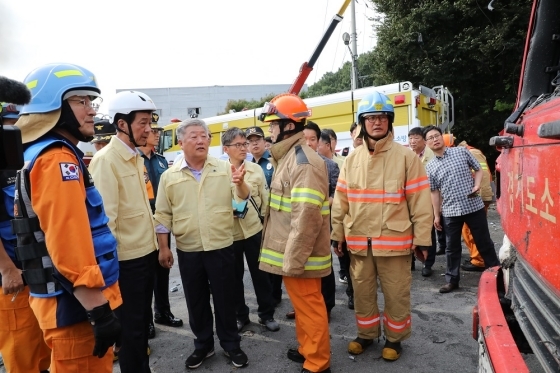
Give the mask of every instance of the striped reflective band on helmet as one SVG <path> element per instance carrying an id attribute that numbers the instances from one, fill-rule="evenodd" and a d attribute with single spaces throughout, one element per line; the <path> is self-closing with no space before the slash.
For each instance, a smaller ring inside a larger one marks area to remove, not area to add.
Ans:
<path id="1" fill-rule="evenodd" d="M 292 203 L 297 202 L 301 202 L 314 204 L 322 208 L 323 204 L 325 200 L 325 195 L 320 192 L 310 188 L 293 188 L 291 191 L 291 199 Z"/>
<path id="2" fill-rule="evenodd" d="M 274 208 L 275 209 L 287 212 L 291 212 L 291 201 L 290 197 L 283 197 L 283 196 L 272 193 L 270 193 L 270 207 Z"/>
<path id="3" fill-rule="evenodd" d="M 403 250 L 410 249 L 413 241 L 413 235 L 408 236 L 394 237 L 382 236 L 375 238 L 371 238 L 371 245 L 372 249 L 387 250 Z M 364 250 L 368 248 L 368 238 L 359 236 L 347 236 L 346 241 L 349 249 L 360 250 Z"/>
<path id="4" fill-rule="evenodd" d="M 409 315 L 408 317 L 401 321 L 397 321 L 391 320 L 385 313 L 383 316 L 383 321 L 385 328 L 390 330 L 396 333 L 401 333 L 406 329 L 411 327 L 411 316 Z"/>
<path id="5" fill-rule="evenodd" d="M 423 176 L 421 177 L 407 182 L 405 186 L 405 192 L 408 194 L 414 193 L 419 191 L 425 189 L 429 188 L 429 181 L 427 176 Z"/>
<path id="6" fill-rule="evenodd" d="M 63 70 L 55 72 L 54 73 L 55 76 L 59 78 L 61 78 L 71 76 L 83 76 L 83 74 L 82 72 L 78 70 L 71 69 L 69 70 Z"/>
<path id="7" fill-rule="evenodd" d="M 261 250 L 260 261 L 280 268 L 283 266 L 284 254 L 272 250 L 270 249 L 264 248 Z M 331 264 L 331 255 L 321 257 L 309 257 L 307 261 L 304 266 L 304 270 L 320 270 L 330 268 Z"/>
<path id="8" fill-rule="evenodd" d="M 369 317 L 360 317 L 356 315 L 356 319 L 358 328 L 366 328 L 377 327 L 380 323 L 380 316 L 379 314 L 375 314 Z"/>

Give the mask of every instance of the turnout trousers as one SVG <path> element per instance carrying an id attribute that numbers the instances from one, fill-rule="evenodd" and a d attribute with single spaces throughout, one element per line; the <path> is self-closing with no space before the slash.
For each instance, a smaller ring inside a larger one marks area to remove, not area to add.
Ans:
<path id="1" fill-rule="evenodd" d="M 295 311 L 296 337 L 299 345 L 298 350 L 306 359 L 302 367 L 313 372 L 317 372 L 325 370 L 330 367 L 330 339 L 327 313 L 324 300 L 321 291 L 321 278 L 302 278 L 288 277 L 284 276 L 283 281 Z"/>
<path id="2" fill-rule="evenodd" d="M 69 326 L 53 329 L 48 329 L 44 330 L 44 338 L 47 344 L 52 350 L 52 359 L 50 369 L 50 373 L 109 373 L 113 371 L 113 350 L 111 346 L 103 358 L 99 358 L 93 355 L 93 350 L 95 345 L 95 341 L 92 327 L 88 320 L 80 323 Z"/>
<path id="3" fill-rule="evenodd" d="M 2 287 L 0 287 L 0 350 L 8 373 L 37 373 L 49 369 L 51 358 L 51 350 L 46 344 L 43 338 L 43 333 L 33 312 L 29 304 L 29 288 L 26 286 L 16 297 L 12 303 L 14 294 L 3 295 Z"/>
<path id="4" fill-rule="evenodd" d="M 411 273 L 411 255 L 389 256 L 373 256 L 372 250 L 368 249 L 367 256 L 361 256 L 350 253 L 351 263 L 350 270 L 354 291 L 355 314 L 357 323 L 358 337 L 366 339 L 374 339 L 381 336 L 381 323 L 383 323 L 385 337 L 391 342 L 399 342 L 411 337 L 411 316 L 410 291 L 412 278 Z M 384 297 L 385 304 L 384 313 L 380 313 L 377 302 L 377 281 L 378 277 Z"/>

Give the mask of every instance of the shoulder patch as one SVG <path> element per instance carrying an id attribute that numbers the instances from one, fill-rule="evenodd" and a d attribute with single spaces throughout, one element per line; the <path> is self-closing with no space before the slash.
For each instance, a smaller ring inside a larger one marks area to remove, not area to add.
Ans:
<path id="1" fill-rule="evenodd" d="M 307 157 L 301 145 L 296 145 L 295 147 L 296 161 L 298 165 L 303 164 L 309 164 L 308 158 Z"/>
<path id="2" fill-rule="evenodd" d="M 79 168 L 76 164 L 70 163 L 61 163 L 59 164 L 60 168 L 62 177 L 62 181 L 66 181 L 79 180 Z"/>

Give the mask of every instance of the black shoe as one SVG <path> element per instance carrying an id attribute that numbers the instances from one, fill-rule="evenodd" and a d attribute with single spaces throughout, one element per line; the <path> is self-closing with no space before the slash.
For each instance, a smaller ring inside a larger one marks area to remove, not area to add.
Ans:
<path id="1" fill-rule="evenodd" d="M 348 297 L 348 301 L 347 305 L 349 309 L 354 310 L 354 299 L 353 295 Z"/>
<path id="2" fill-rule="evenodd" d="M 478 272 L 482 272 L 486 269 L 483 267 L 481 267 L 473 265 L 469 260 L 468 262 L 461 264 L 461 269 L 466 270 L 464 271 Z"/>
<path id="3" fill-rule="evenodd" d="M 422 270 L 421 275 L 424 277 L 429 277 L 431 276 L 433 272 L 431 268 L 432 267 L 424 267 Z"/>
<path id="4" fill-rule="evenodd" d="M 279 330 L 280 329 L 279 325 L 273 318 L 268 320 L 263 320 L 259 318 L 258 321 L 261 324 L 265 326 L 267 330 L 272 331 L 274 332 Z"/>
<path id="5" fill-rule="evenodd" d="M 438 247 L 437 252 L 436 250 L 436 255 L 438 256 L 442 255 L 446 255 L 445 254 L 446 249 L 444 248 Z"/>
<path id="6" fill-rule="evenodd" d="M 297 363 L 303 364 L 305 361 L 305 357 L 300 353 L 299 353 L 298 349 L 288 349 L 287 354 L 288 359 L 289 359 Z"/>
<path id="7" fill-rule="evenodd" d="M 225 356 L 231 359 L 232 364 L 236 367 L 239 368 L 243 367 L 247 365 L 248 365 L 248 358 L 246 354 L 239 348 L 236 349 L 228 352 L 229 351 L 224 351 Z"/>
<path id="8" fill-rule="evenodd" d="M 170 311 L 166 311 L 166 312 L 159 313 L 155 313 L 154 316 L 154 322 L 160 324 L 169 326 L 174 327 L 179 327 L 183 326 L 183 321 L 180 319 L 175 317 Z"/>
<path id="9" fill-rule="evenodd" d="M 326 369 L 319 372 L 316 373 L 331 373 L 330 367 Z M 302 373 L 314 373 L 312 372 L 307 369 L 303 368 L 301 372 Z"/>
<path id="10" fill-rule="evenodd" d="M 448 293 L 453 291 L 454 290 L 459 288 L 459 285 L 457 284 L 451 283 L 447 283 L 447 284 L 440 288 L 439 291 L 441 293 Z"/>
<path id="11" fill-rule="evenodd" d="M 150 321 L 148 327 L 148 339 L 152 339 L 155 338 L 156 333 L 155 328 L 153 322 Z"/>
<path id="12" fill-rule="evenodd" d="M 238 332 L 241 332 L 245 325 L 248 325 L 250 322 L 249 318 L 243 321 L 238 319 L 237 322 L 237 328 Z"/>
<path id="13" fill-rule="evenodd" d="M 209 349 L 195 349 L 195 351 L 189 356 L 185 362 L 185 366 L 190 369 L 195 369 L 199 367 L 201 365 L 204 360 L 214 355 L 214 349 L 213 347 Z"/>
<path id="14" fill-rule="evenodd" d="M 295 310 L 292 310 L 286 313 L 286 318 L 289 319 L 295 319 Z"/>

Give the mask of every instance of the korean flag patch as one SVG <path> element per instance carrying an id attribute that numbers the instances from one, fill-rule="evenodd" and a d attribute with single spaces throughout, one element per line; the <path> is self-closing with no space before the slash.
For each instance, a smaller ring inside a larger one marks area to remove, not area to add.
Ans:
<path id="1" fill-rule="evenodd" d="M 62 180 L 64 181 L 79 180 L 79 170 L 78 166 L 72 163 L 59 163 L 62 176 Z"/>

